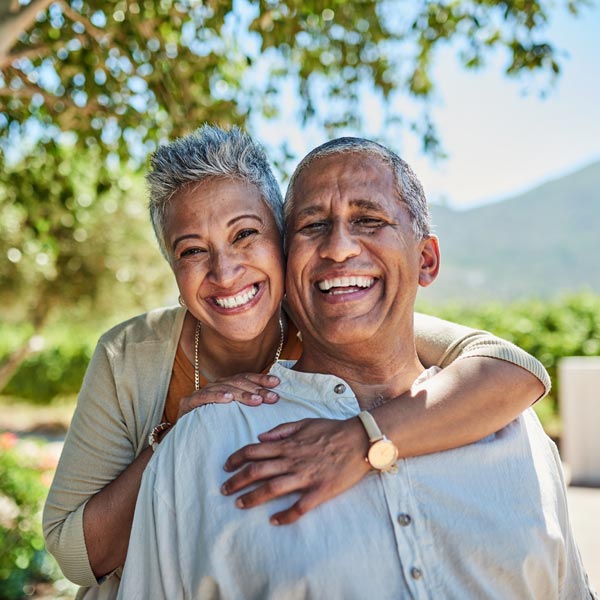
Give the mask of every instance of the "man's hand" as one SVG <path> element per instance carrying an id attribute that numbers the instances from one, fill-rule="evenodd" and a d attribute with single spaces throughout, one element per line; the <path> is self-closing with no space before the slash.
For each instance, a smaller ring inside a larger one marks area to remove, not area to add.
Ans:
<path id="1" fill-rule="evenodd" d="M 294 492 L 300 492 L 300 498 L 288 509 L 272 516 L 270 520 L 273 525 L 290 524 L 320 504 L 342 493 L 360 481 L 369 470 L 365 457 L 368 449 L 368 440 L 362 424 L 355 417 L 347 420 L 319 419 L 308 419 L 282 424 L 259 436 L 260 443 L 247 445 L 230 456 L 224 467 L 226 471 L 239 471 L 224 483 L 221 490 L 224 495 L 234 494 L 254 484 L 259 484 L 255 489 L 240 496 L 235 502 L 239 508 L 250 508 Z"/>
<path id="2" fill-rule="evenodd" d="M 265 403 L 272 404 L 278 401 L 279 397 L 277 393 L 269 389 L 277 386 L 281 381 L 275 376 L 263 374 L 244 373 L 227 378 L 222 378 L 210 383 L 199 390 L 194 392 L 191 396 L 182 398 L 180 402 L 178 419 L 198 406 L 211 403 L 228 403 L 234 401 L 251 406 L 255 406 Z"/>

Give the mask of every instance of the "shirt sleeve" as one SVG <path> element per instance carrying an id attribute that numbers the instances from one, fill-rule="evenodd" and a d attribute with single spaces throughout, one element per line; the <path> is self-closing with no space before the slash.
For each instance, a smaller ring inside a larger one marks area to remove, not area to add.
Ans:
<path id="1" fill-rule="evenodd" d="M 88 500 L 116 478 L 135 459 L 135 449 L 128 433 L 126 424 L 120 408 L 110 352 L 103 344 L 99 342 L 85 376 L 73 417 L 44 509 L 43 527 L 47 550 L 54 556 L 65 576 L 78 585 L 90 587 L 98 585 L 89 562 L 83 531 L 83 513 Z"/>
<path id="2" fill-rule="evenodd" d="M 527 370 L 541 382 L 545 389 L 544 396 L 550 391 L 551 387 L 550 377 L 540 361 L 517 346 L 488 332 L 479 330 L 420 313 L 415 313 L 415 338 L 418 356 L 425 367 L 436 366 L 444 368 L 456 360 L 474 357 L 480 357 L 500 359 L 514 364 Z"/>

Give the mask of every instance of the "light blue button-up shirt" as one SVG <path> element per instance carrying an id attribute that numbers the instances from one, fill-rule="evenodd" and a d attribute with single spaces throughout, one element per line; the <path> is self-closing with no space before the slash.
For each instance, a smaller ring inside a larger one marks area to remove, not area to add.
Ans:
<path id="1" fill-rule="evenodd" d="M 186 415 L 166 437 L 145 471 L 137 505 L 129 549 L 119 596 L 126 600 L 214 598 L 225 599 L 430 599 L 582 599 L 592 597 L 568 521 L 565 485 L 556 448 L 545 435 L 533 411 L 529 411 L 496 434 L 477 443 L 449 451 L 398 461 L 398 473 L 371 473 L 352 489 L 308 513 L 292 526 L 270 526 L 269 516 L 292 505 L 293 495 L 245 511 L 234 507 L 235 498 L 221 495 L 220 486 L 230 476 L 222 470 L 228 456 L 279 423 L 311 417 L 346 419 L 361 411 L 349 384 L 335 376 L 294 372 L 279 363 L 271 371 L 281 379 L 278 404 L 250 407 L 236 403 L 203 406 Z"/>

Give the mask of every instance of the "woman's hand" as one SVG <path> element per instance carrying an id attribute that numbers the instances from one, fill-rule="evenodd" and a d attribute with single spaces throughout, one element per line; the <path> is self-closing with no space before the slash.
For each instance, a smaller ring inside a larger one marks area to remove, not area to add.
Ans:
<path id="1" fill-rule="evenodd" d="M 275 376 L 265 374 L 243 373 L 227 378 L 222 378 L 208 384 L 190 396 L 181 399 L 179 408 L 178 419 L 195 408 L 210 403 L 227 403 L 235 401 L 251 406 L 256 406 L 263 403 L 272 404 L 278 401 L 279 397 L 277 393 L 269 389 L 277 386 L 281 381 Z"/>
<path id="2" fill-rule="evenodd" d="M 260 443 L 247 445 L 230 456 L 224 467 L 226 471 L 239 471 L 225 482 L 221 489 L 223 494 L 230 495 L 258 483 L 256 488 L 240 496 L 236 501 L 238 508 L 250 508 L 294 492 L 300 492 L 300 498 L 288 509 L 272 516 L 270 522 L 277 525 L 293 523 L 305 513 L 350 488 L 360 481 L 369 470 L 365 457 L 368 449 L 368 437 L 357 417 L 345 420 L 321 419 L 305 419 L 300 421 L 282 424 L 259 436 Z"/>

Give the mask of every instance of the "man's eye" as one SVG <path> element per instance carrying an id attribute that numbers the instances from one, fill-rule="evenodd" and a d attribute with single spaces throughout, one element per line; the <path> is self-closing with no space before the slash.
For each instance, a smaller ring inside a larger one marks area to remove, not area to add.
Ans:
<path id="1" fill-rule="evenodd" d="M 381 219 L 372 217 L 361 217 L 353 221 L 353 224 L 357 226 L 370 229 L 374 229 L 382 227 L 386 225 L 387 223 Z"/>
<path id="2" fill-rule="evenodd" d="M 307 223 L 298 228 L 299 233 L 310 234 L 317 233 L 321 232 L 327 228 L 328 224 L 326 221 L 316 221 Z"/>
<path id="3" fill-rule="evenodd" d="M 244 229 L 240 231 L 236 234 L 234 238 L 234 242 L 242 240 L 258 233 L 259 232 L 255 229 L 248 228 L 250 229 Z"/>

